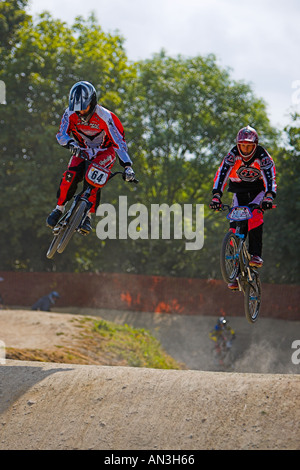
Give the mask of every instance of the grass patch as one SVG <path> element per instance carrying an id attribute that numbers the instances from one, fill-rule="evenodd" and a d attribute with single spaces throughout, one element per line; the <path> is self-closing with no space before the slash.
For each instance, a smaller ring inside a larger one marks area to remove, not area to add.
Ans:
<path id="1" fill-rule="evenodd" d="M 49 362 L 58 363 L 81 364 L 89 364 L 93 363 L 89 357 L 85 356 L 78 351 L 67 348 L 62 348 L 55 350 L 30 349 L 28 348 L 24 349 L 16 348 L 6 348 L 6 359 L 21 360 L 26 361 Z"/>
<path id="2" fill-rule="evenodd" d="M 85 316 L 74 316 L 72 323 L 78 328 L 78 332 L 76 336 L 69 339 L 69 344 L 65 346 L 54 346 L 52 350 L 6 348 L 6 359 L 12 359 L 34 361 L 81 364 L 112 365 L 165 369 L 186 369 L 185 365 L 178 362 L 166 353 L 161 346 L 159 342 L 148 330 L 133 328 L 126 324 L 120 325 L 97 318 Z"/>
<path id="3" fill-rule="evenodd" d="M 158 340 L 148 331 L 144 329 L 136 329 L 126 324 L 121 326 L 103 320 L 95 321 L 92 330 L 98 337 L 103 339 L 102 344 L 103 348 L 108 354 L 119 358 L 129 366 L 138 367 L 145 367 L 169 369 L 178 369 L 183 368 L 178 363 L 163 350 Z"/>

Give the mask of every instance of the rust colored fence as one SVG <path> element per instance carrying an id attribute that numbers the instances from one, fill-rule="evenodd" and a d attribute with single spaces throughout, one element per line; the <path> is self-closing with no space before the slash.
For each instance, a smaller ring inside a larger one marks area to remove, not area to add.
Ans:
<path id="1" fill-rule="evenodd" d="M 194 279 L 107 273 L 58 273 L 36 272 L 5 272 L 1 271 L 0 275 L 5 281 L 0 283 L 0 291 L 6 306 L 21 306 L 30 308 L 36 300 L 54 290 L 59 292 L 60 298 L 56 303 L 57 307 L 103 308 L 112 309 L 190 315 L 217 315 L 240 316 L 244 315 L 243 302 L 243 294 L 230 291 L 222 280 L 214 280 Z M 261 316 L 291 320 L 300 320 L 300 285 L 279 285 L 263 284 L 263 292 Z"/>

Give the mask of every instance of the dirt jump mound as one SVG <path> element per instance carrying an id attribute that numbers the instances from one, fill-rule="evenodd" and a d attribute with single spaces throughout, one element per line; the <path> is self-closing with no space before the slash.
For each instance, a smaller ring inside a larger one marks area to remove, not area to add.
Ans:
<path id="1" fill-rule="evenodd" d="M 300 375 L 289 375 L 205 372 L 188 370 L 165 370 L 125 367 L 42 363 L 7 360 L 0 368 L 0 449 L 62 449 L 66 450 L 83 449 L 121 450 L 172 449 L 300 449 L 300 411 L 297 401 L 300 394 Z"/>

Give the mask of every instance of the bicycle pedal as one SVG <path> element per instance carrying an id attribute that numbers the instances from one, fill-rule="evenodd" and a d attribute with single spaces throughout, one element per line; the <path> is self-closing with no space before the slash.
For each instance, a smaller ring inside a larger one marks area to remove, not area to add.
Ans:
<path id="1" fill-rule="evenodd" d="M 58 223 L 52 230 L 52 231 L 55 237 L 56 236 L 60 233 L 60 231 L 61 229 L 65 227 L 63 226 L 66 224 L 62 223 Z"/>
<path id="2" fill-rule="evenodd" d="M 78 230 L 77 230 L 79 234 L 83 236 L 87 236 L 90 232 L 88 232 L 84 231 L 79 228 Z"/>

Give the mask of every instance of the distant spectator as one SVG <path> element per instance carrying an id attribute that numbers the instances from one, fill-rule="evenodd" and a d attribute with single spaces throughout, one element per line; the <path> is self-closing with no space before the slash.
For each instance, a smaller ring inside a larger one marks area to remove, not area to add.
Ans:
<path id="1" fill-rule="evenodd" d="M 56 299 L 60 298 L 60 296 L 57 291 L 52 291 L 51 293 L 40 298 L 31 308 L 31 310 L 51 311 L 51 306 L 55 304 Z"/>

